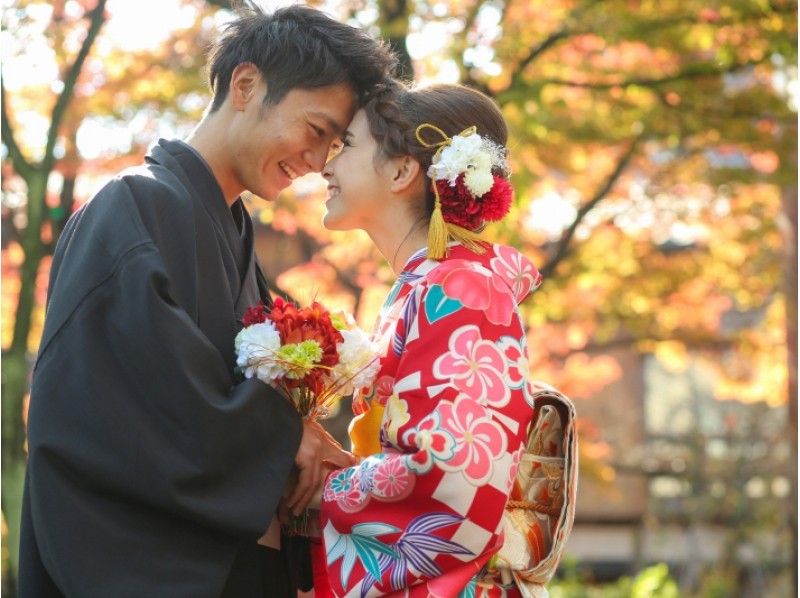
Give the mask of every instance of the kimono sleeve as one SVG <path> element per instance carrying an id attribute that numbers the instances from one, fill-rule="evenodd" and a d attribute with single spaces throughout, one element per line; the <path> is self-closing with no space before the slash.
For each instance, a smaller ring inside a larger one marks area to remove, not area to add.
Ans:
<path id="1" fill-rule="evenodd" d="M 67 558 L 71 539 L 99 526 L 100 501 L 113 500 L 109 508 L 121 518 L 129 505 L 191 522 L 209 530 L 255 540 L 269 524 L 292 466 L 302 430 L 300 418 L 286 400 L 260 381 L 250 380 L 235 386 L 223 358 L 185 311 L 175 304 L 169 292 L 169 282 L 154 245 L 147 243 L 134 247 L 117 262 L 113 271 L 78 302 L 61 327 L 51 336 L 38 361 L 33 381 L 29 423 L 29 470 L 34 516 L 53 531 L 48 549 Z"/>
<path id="2" fill-rule="evenodd" d="M 381 427 L 382 453 L 369 457 L 357 466 L 335 472 L 328 478 L 323 499 L 323 531 L 331 584 L 337 595 L 381 595 L 409 587 L 412 595 L 456 595 L 478 572 L 500 545 L 499 527 L 532 409 L 525 398 L 526 364 L 524 374 L 520 369 L 525 350 L 522 326 L 510 291 L 501 285 L 484 288 L 506 309 L 483 310 L 467 307 L 476 303 L 466 296 L 476 290 L 469 284 L 457 284 L 458 273 L 444 285 L 431 276 L 409 295 L 389 350 L 399 357 L 393 383 L 393 394 L 387 399 Z"/>

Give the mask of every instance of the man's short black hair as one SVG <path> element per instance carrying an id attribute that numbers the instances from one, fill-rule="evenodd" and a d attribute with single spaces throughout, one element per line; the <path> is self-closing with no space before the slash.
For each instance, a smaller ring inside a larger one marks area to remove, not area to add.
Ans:
<path id="1" fill-rule="evenodd" d="M 213 94 L 211 111 L 217 111 L 227 96 L 233 71 L 240 63 L 251 62 L 258 67 L 268 86 L 264 104 L 277 104 L 292 88 L 311 89 L 344 83 L 353 87 L 361 105 L 367 99 L 374 86 L 393 74 L 397 60 L 386 43 L 372 39 L 363 31 L 336 21 L 318 10 L 304 6 L 289 6 L 268 14 L 251 4 L 238 9 L 239 17 L 226 25 L 220 38 L 212 48 L 209 57 L 209 81 Z"/>

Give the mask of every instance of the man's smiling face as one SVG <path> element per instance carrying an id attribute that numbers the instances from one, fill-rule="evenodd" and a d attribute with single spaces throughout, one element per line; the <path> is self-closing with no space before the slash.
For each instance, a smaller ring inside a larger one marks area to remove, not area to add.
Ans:
<path id="1" fill-rule="evenodd" d="M 339 138 L 352 117 L 356 106 L 355 94 L 349 85 L 339 84 L 313 89 L 292 88 L 276 105 L 265 105 L 266 84 L 260 79 L 254 86 L 251 95 L 236 114 L 228 133 L 228 141 L 233 160 L 232 169 L 241 186 L 258 196 L 273 201 L 282 190 L 289 186 L 292 180 L 309 172 L 320 172 L 325 164 L 332 146 Z"/>

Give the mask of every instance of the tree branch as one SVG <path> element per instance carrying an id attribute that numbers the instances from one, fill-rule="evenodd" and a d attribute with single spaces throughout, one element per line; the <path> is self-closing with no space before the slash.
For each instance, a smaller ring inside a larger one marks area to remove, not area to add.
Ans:
<path id="1" fill-rule="evenodd" d="M 583 33 L 575 24 L 585 11 L 591 8 L 595 3 L 590 0 L 584 4 L 580 4 L 571 11 L 564 20 L 560 28 L 546 38 L 539 44 L 531 49 L 530 53 L 518 64 L 507 88 L 502 91 L 507 91 L 514 88 L 522 82 L 524 71 L 547 50 L 559 42 L 572 36 Z"/>
<path id="2" fill-rule="evenodd" d="M 408 0 L 383 0 L 379 3 L 379 24 L 382 37 L 387 41 L 399 60 L 397 76 L 406 80 L 413 81 L 414 77 L 413 63 L 406 42 L 408 31 L 408 23 L 411 7 Z"/>
<path id="3" fill-rule="evenodd" d="M 542 85 L 556 85 L 597 90 L 608 90 L 613 88 L 633 86 L 648 87 L 656 87 L 668 83 L 685 80 L 729 74 L 763 63 L 766 59 L 755 61 L 750 61 L 743 63 L 735 63 L 723 68 L 715 68 L 707 64 L 691 66 L 682 71 L 672 75 L 660 78 L 635 78 L 614 82 L 584 82 L 556 79 L 544 79 L 537 82 Z"/>
<path id="4" fill-rule="evenodd" d="M 49 172 L 52 168 L 55 159 L 53 152 L 57 139 L 60 126 L 73 95 L 73 91 L 86 59 L 101 27 L 105 20 L 104 15 L 106 0 L 98 0 L 96 7 L 89 13 L 90 23 L 86 36 L 78 53 L 63 82 L 64 86 L 57 100 L 53 109 L 42 165 L 44 172 Z"/>
<path id="5" fill-rule="evenodd" d="M 507 87 L 497 92 L 492 92 L 485 83 L 480 82 L 471 76 L 466 76 L 463 80 L 466 84 L 480 90 L 491 97 L 497 97 L 521 84 L 524 70 L 550 48 L 561 41 L 582 32 L 573 25 L 578 17 L 587 9 L 593 5 L 591 1 L 575 7 L 564 20 L 560 29 L 552 33 L 537 45 L 531 48 L 529 53 L 516 65 L 514 72 Z M 500 22 L 504 24 L 509 3 L 504 1 L 502 9 Z M 476 17 L 478 11 L 474 11 Z M 464 71 L 462 66 L 462 76 Z"/>
<path id="6" fill-rule="evenodd" d="M 694 350 L 715 351 L 721 351 L 729 349 L 735 343 L 734 339 L 723 337 L 714 338 L 709 336 L 697 335 L 693 336 L 689 335 L 683 336 L 679 334 L 670 336 L 666 335 L 659 335 L 645 334 L 640 336 L 627 335 L 618 337 L 607 341 L 587 343 L 585 346 L 549 354 L 547 358 L 552 359 L 564 360 L 575 354 L 588 353 L 592 354 L 596 353 L 601 354 L 607 353 L 611 350 L 619 348 L 627 348 L 641 341 L 664 342 L 681 342 L 687 347 Z"/>
<path id="7" fill-rule="evenodd" d="M 550 35 L 538 45 L 532 48 L 529 54 L 518 63 L 512 76 L 509 84 L 506 90 L 511 89 L 519 85 L 522 80 L 525 69 L 547 50 L 558 42 L 569 37 L 575 33 L 565 26 Z"/>
<path id="8" fill-rule="evenodd" d="M 585 217 L 608 193 L 624 171 L 632 158 L 644 134 L 642 134 L 631 142 L 630 146 L 622 156 L 614 169 L 605 182 L 590 200 L 579 209 L 574 221 L 564 232 L 553 255 L 547 262 L 540 271 L 545 279 L 549 278 L 557 266 L 569 253 L 571 241 L 578 227 Z"/>
<path id="9" fill-rule="evenodd" d="M 733 25 L 743 25 L 762 20 L 766 16 L 765 11 L 758 8 L 752 11 L 744 12 L 735 17 L 718 17 L 711 20 L 700 18 L 697 12 L 693 12 L 667 17 L 641 21 L 637 24 L 636 31 L 640 36 L 652 32 L 663 32 L 666 28 L 679 27 L 685 25 L 706 25 L 718 28 Z M 770 6 L 770 11 L 778 15 L 793 15 L 797 12 L 796 2 L 794 7 L 786 6 L 782 7 Z"/>
<path id="10" fill-rule="evenodd" d="M 0 107 L 2 114 L 2 120 L 0 124 L 0 132 L 2 135 L 2 141 L 9 153 L 14 169 L 23 179 L 28 180 L 34 169 L 24 156 L 14 137 L 14 130 L 11 124 L 7 110 L 7 103 L 4 83 L 2 77 L 0 77 Z"/>
<path id="11" fill-rule="evenodd" d="M 461 75 L 461 82 L 466 85 L 478 90 L 491 97 L 494 95 L 485 83 L 475 79 L 463 59 L 463 54 L 468 46 L 467 38 L 483 5 L 483 0 L 476 0 L 468 12 L 464 22 L 464 27 L 452 45 L 452 53 Z M 503 11 L 505 11 L 507 3 L 504 2 Z"/>

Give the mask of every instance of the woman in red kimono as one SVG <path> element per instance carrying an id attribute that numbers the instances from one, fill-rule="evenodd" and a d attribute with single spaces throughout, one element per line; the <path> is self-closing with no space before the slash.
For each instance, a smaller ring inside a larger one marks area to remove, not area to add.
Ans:
<path id="1" fill-rule="evenodd" d="M 355 399 L 351 439 L 360 464 L 330 473 L 321 500 L 321 524 L 327 579 L 333 596 L 519 596 L 515 587 L 504 587 L 489 562 L 502 545 L 502 519 L 532 415 L 526 337 L 517 305 L 540 284 L 540 274 L 516 249 L 482 242 L 477 235 L 487 221 L 501 219 L 509 210 L 511 194 L 506 163 L 507 128 L 498 107 L 485 95 L 462 86 L 440 85 L 419 89 L 390 87 L 356 115 L 343 141 L 345 147 L 322 171 L 330 186 L 324 225 L 334 230 L 364 229 L 399 275 L 381 311 L 375 331 L 383 357 L 375 385 Z M 317 580 L 317 597 L 324 596 L 323 580 Z"/>

